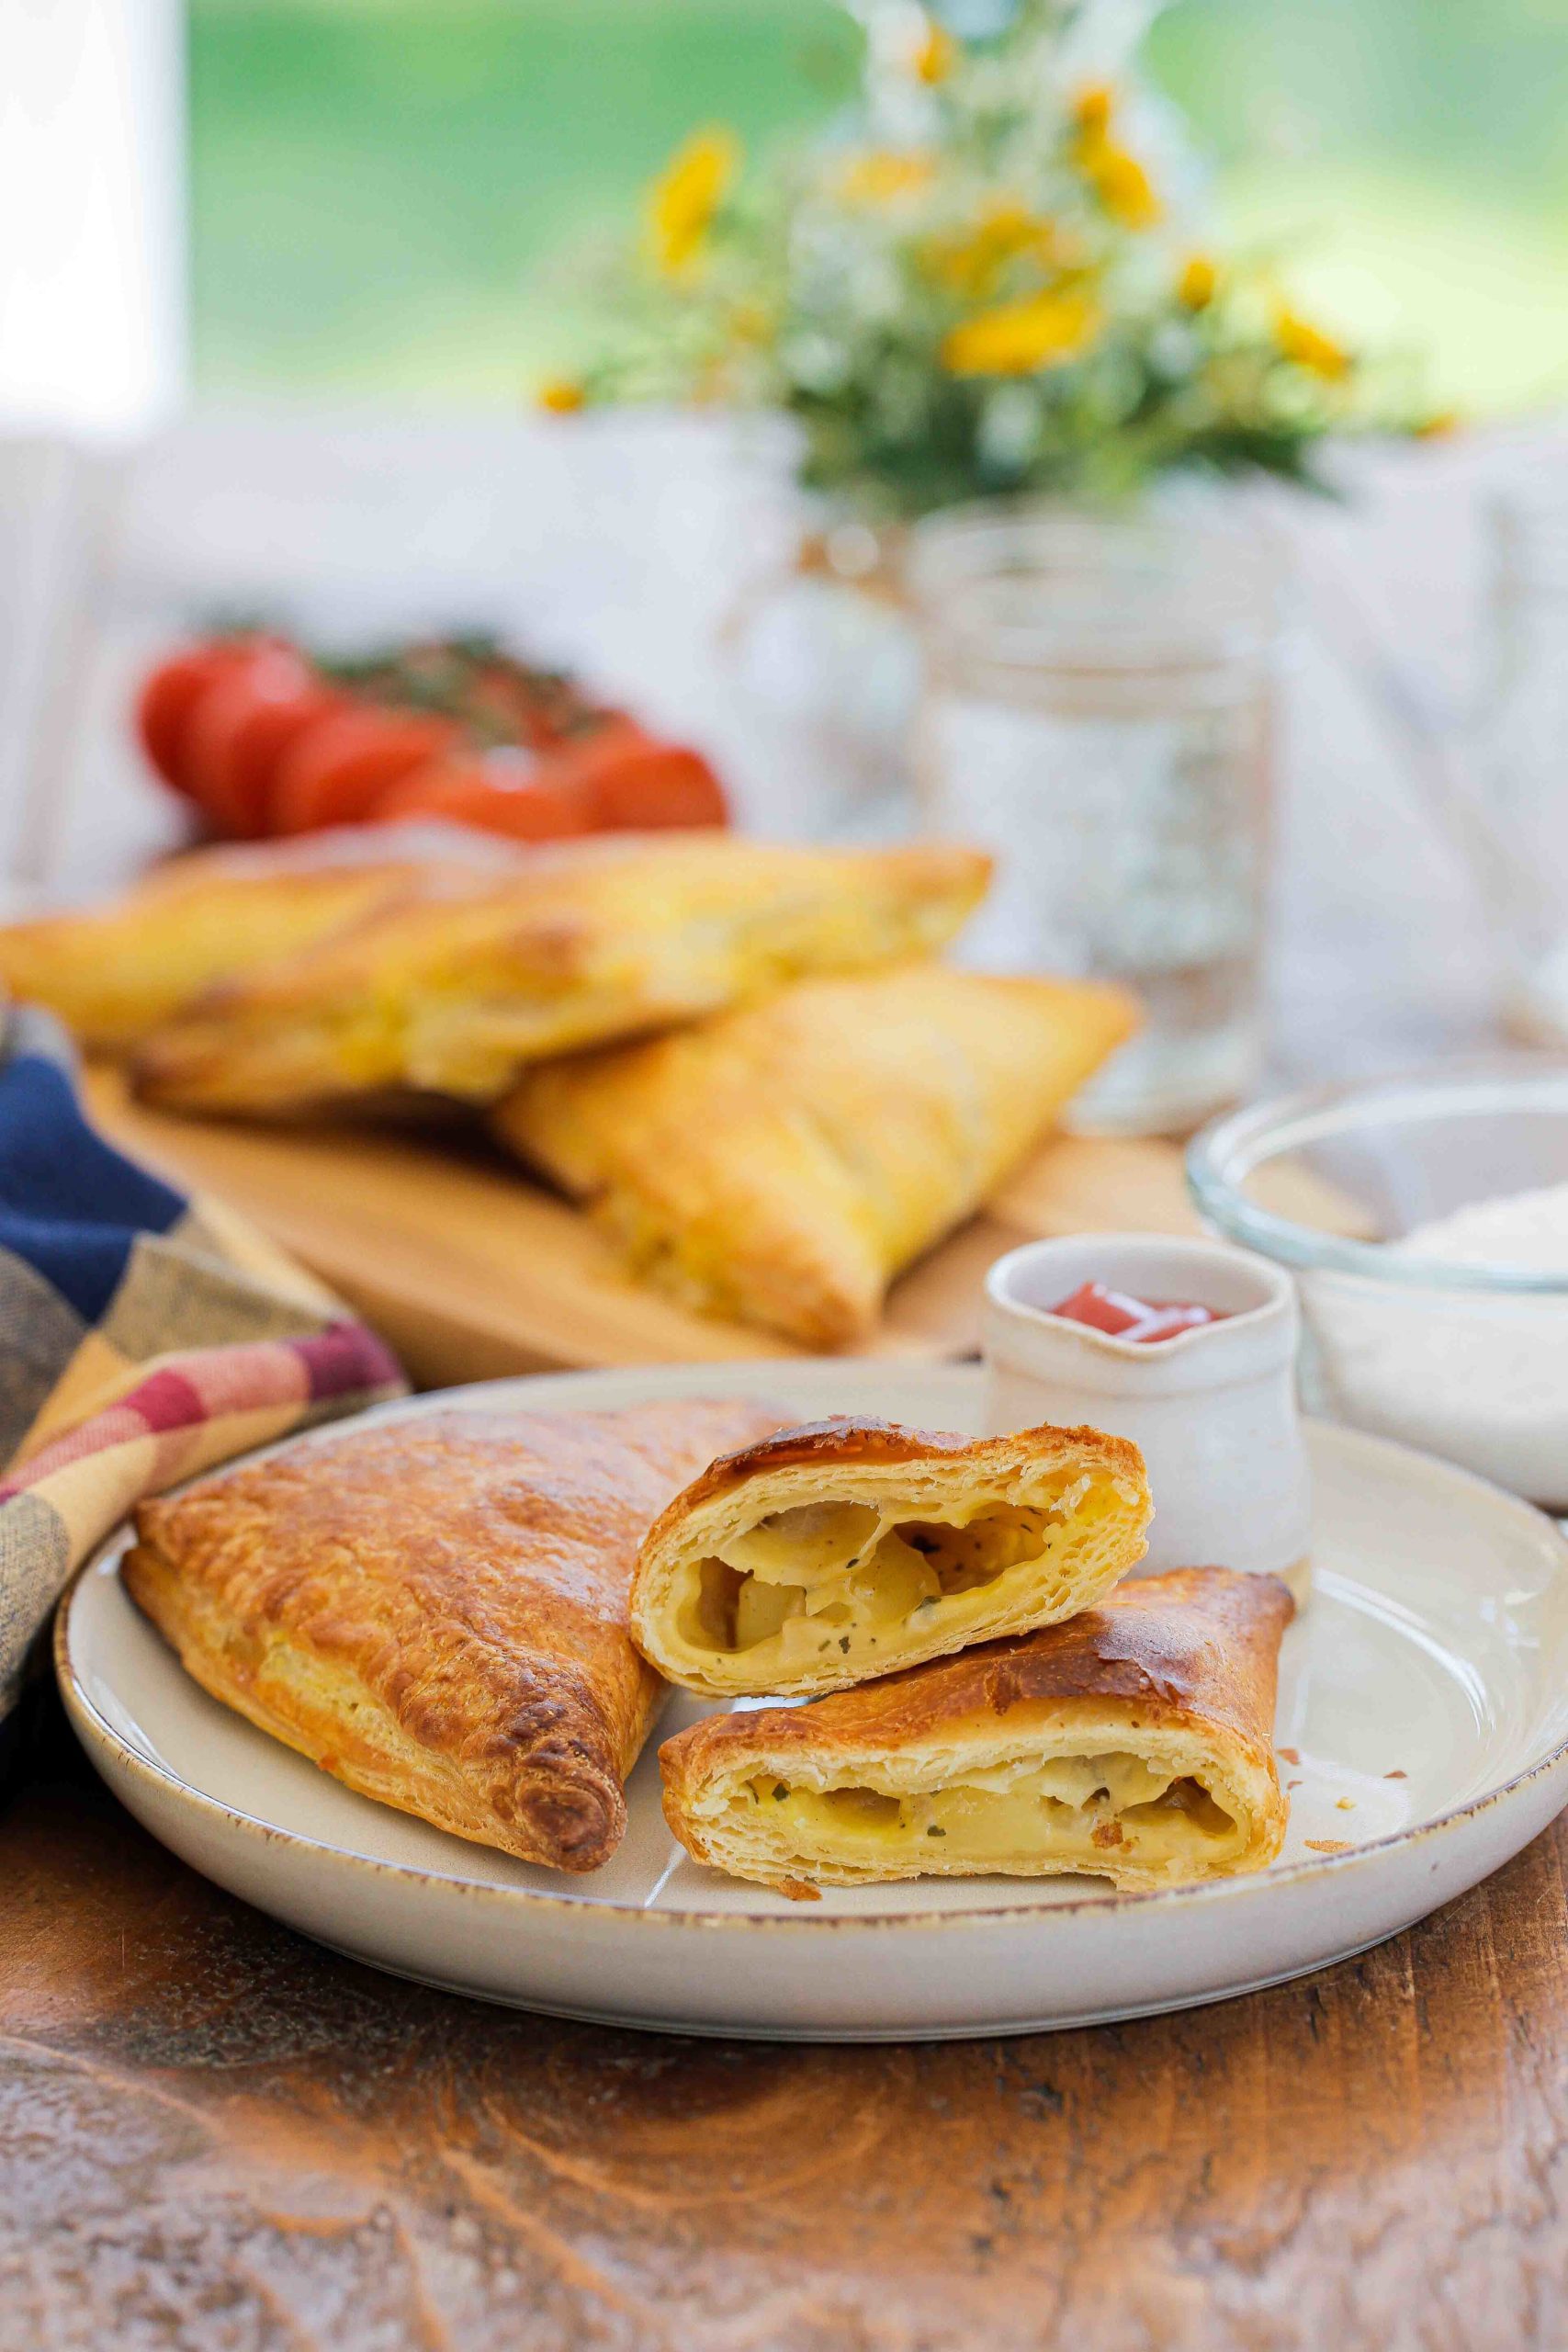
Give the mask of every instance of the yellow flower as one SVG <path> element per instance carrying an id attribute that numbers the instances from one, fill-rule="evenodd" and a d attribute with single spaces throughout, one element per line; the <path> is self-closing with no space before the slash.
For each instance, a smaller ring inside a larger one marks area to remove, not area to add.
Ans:
<path id="1" fill-rule="evenodd" d="M 921 256 L 929 275 L 960 294 L 976 300 L 987 297 L 1010 262 L 1025 258 L 1045 269 L 1059 266 L 1065 256 L 1055 223 L 1015 200 L 1000 199 L 989 205 L 967 236 L 928 240 Z"/>
<path id="2" fill-rule="evenodd" d="M 762 345 L 772 337 L 774 322 L 771 312 L 763 304 L 755 301 L 738 304 L 730 313 L 729 325 L 734 341 L 743 345 Z"/>
<path id="3" fill-rule="evenodd" d="M 936 85 L 949 77 L 955 61 L 956 46 L 951 34 L 939 23 L 928 19 L 927 28 L 914 53 L 912 63 L 917 79 L 929 85 Z"/>
<path id="4" fill-rule="evenodd" d="M 536 387 L 536 399 L 538 406 L 550 413 L 568 414 L 578 412 L 585 406 L 586 395 L 583 385 L 572 379 L 562 378 L 547 378 Z"/>
<path id="5" fill-rule="evenodd" d="M 1281 354 L 1294 364 L 1329 381 L 1341 380 L 1349 373 L 1353 363 L 1350 355 L 1329 336 L 1289 309 L 1281 306 L 1275 314 L 1275 335 Z"/>
<path id="6" fill-rule="evenodd" d="M 1451 408 L 1434 412 L 1426 417 L 1414 427 L 1415 437 L 1422 440 L 1441 439 L 1449 437 L 1461 430 L 1463 423 L 1461 412 Z"/>
<path id="7" fill-rule="evenodd" d="M 740 146 L 732 133 L 722 128 L 712 128 L 693 135 L 684 142 L 649 190 L 647 205 L 647 221 L 653 259 L 662 274 L 676 277 L 685 275 L 696 261 L 717 210 L 735 178 L 740 160 Z"/>
<path id="8" fill-rule="evenodd" d="M 1093 302 L 1083 294 L 1045 291 L 1021 300 L 998 305 L 953 328 L 941 345 L 943 363 L 954 375 L 1020 375 L 1066 363 L 1089 347 L 1100 329 L 1100 314 Z"/>
<path id="9" fill-rule="evenodd" d="M 1154 226 L 1163 216 L 1164 208 L 1143 164 L 1126 149 L 1110 138 L 1110 125 L 1118 102 L 1111 84 L 1097 84 L 1080 89 L 1072 103 L 1072 117 L 1077 130 L 1071 146 L 1075 162 L 1095 190 L 1104 209 L 1124 227 L 1135 231 Z"/>
<path id="10" fill-rule="evenodd" d="M 1097 84 L 1085 86 L 1077 95 L 1072 103 L 1073 119 L 1081 133 L 1087 138 L 1098 141 L 1105 138 L 1115 105 L 1115 91 L 1111 84 Z"/>
<path id="11" fill-rule="evenodd" d="M 703 361 L 691 386 L 689 397 L 694 405 L 700 406 L 720 405 L 730 398 L 732 386 L 732 371 L 723 356 L 714 355 Z"/>
<path id="12" fill-rule="evenodd" d="M 1163 216 L 1164 208 L 1145 168 L 1129 151 L 1100 136 L 1087 133 L 1079 142 L 1078 163 L 1107 212 L 1129 230 L 1139 231 L 1156 225 Z"/>
<path id="13" fill-rule="evenodd" d="M 889 203 L 929 184 L 935 171 L 935 160 L 929 153 L 918 150 L 870 150 L 851 158 L 839 175 L 839 195 L 848 203 L 873 206 Z"/>
<path id="14" fill-rule="evenodd" d="M 1218 285 L 1218 267 L 1211 257 L 1202 254 L 1193 254 L 1186 261 L 1178 282 L 1177 292 L 1179 301 L 1188 310 L 1196 312 L 1206 309 L 1214 300 Z"/>

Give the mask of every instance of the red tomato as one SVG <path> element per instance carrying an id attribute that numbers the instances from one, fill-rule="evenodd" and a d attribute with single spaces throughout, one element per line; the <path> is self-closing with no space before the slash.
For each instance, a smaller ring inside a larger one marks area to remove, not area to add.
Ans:
<path id="1" fill-rule="evenodd" d="M 160 663 L 145 680 L 138 696 L 135 714 L 138 735 L 148 760 L 160 775 L 176 790 L 186 791 L 182 758 L 184 732 L 197 703 L 211 684 L 254 656 L 257 641 L 254 639 L 232 639 L 192 645 Z"/>
<path id="2" fill-rule="evenodd" d="M 405 778 L 457 747 L 462 731 L 454 721 L 423 713 L 350 705 L 316 720 L 299 736 L 278 763 L 271 797 L 270 830 L 286 835 L 363 820 L 378 811 L 384 795 Z"/>
<path id="3" fill-rule="evenodd" d="M 547 774 L 509 781 L 479 762 L 438 763 L 402 781 L 383 797 L 375 813 L 378 820 L 415 818 L 443 819 L 521 840 L 549 840 L 584 833 L 592 829 L 592 810 L 588 796 L 569 783 L 553 782 Z"/>
<path id="4" fill-rule="evenodd" d="M 584 782 L 593 799 L 598 825 L 606 829 L 647 830 L 721 826 L 728 822 L 728 809 L 723 790 L 708 764 L 697 752 L 683 747 L 649 742 L 608 763 Z"/>
<path id="5" fill-rule="evenodd" d="M 657 741 L 630 719 L 618 718 L 581 737 L 547 759 L 540 773 L 573 785 L 588 797 L 596 830 L 649 830 L 724 825 L 729 817 L 723 791 L 708 764 L 694 751 Z"/>
<path id="6" fill-rule="evenodd" d="M 257 649 L 247 662 L 225 670 L 201 695 L 187 720 L 182 741 L 182 763 L 189 788 L 220 834 L 251 839 L 265 832 L 272 788 L 282 756 L 315 720 L 348 707 L 347 698 L 325 686 L 309 664 L 293 650 L 272 646 Z"/>

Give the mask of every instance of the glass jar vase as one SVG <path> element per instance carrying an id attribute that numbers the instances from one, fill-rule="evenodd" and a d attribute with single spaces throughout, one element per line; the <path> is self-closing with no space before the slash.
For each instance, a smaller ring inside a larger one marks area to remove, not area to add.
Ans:
<path id="1" fill-rule="evenodd" d="M 1471 763 L 1478 796 L 1471 806 L 1472 863 L 1488 906 L 1503 974 L 1505 1019 L 1513 1033 L 1534 1045 L 1568 1046 L 1568 470 L 1552 469 L 1495 492 L 1489 510 L 1490 664 Z"/>
<path id="2" fill-rule="evenodd" d="M 915 745 L 918 787 L 927 827 L 988 845 L 999 861 L 996 890 L 969 943 L 973 957 L 990 966 L 1104 978 L 1130 987 L 1144 1003 L 1144 1026 L 1076 1102 L 1073 1124 L 1108 1133 L 1180 1132 L 1247 1090 L 1262 1061 L 1261 960 L 1271 799 L 1271 709 L 1278 613 L 1271 546 L 1248 522 L 1219 516 L 1201 501 L 1194 509 L 1122 522 L 1046 509 L 977 510 L 934 518 L 915 532 L 908 570 L 923 648 L 923 688 Z"/>

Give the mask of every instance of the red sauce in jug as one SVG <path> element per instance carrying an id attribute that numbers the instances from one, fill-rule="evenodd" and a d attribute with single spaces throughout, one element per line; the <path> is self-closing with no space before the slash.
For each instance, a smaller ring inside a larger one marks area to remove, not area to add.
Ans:
<path id="1" fill-rule="evenodd" d="M 1226 1317 L 1222 1312 L 1196 1303 L 1146 1300 L 1091 1280 L 1048 1311 L 1057 1316 L 1134 1342 L 1151 1344 Z"/>

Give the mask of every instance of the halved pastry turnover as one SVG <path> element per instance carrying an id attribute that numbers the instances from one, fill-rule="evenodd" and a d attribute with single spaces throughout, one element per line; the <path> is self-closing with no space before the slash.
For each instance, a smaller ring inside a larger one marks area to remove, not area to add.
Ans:
<path id="1" fill-rule="evenodd" d="M 1271 1747 L 1279 1645 L 1293 1603 L 1275 1578 L 1200 1567 L 1133 1581 L 1074 1620 L 805 1706 L 714 1715 L 667 1742 L 660 1752 L 666 1818 L 697 1861 L 786 1891 L 800 1881 L 848 1885 L 930 1876 L 1093 1874 L 1128 1889 L 1148 1889 L 1259 1870 L 1280 1852 L 1288 1816 Z"/>
<path id="2" fill-rule="evenodd" d="M 307 864 L 298 854 L 277 859 L 262 853 L 217 849 L 193 852 L 156 868 L 123 899 L 102 908 L 38 918 L 0 927 L 0 983 L 56 1012 L 85 1045 L 109 1052 L 128 1047 L 210 985 L 313 945 L 367 915 L 433 888 L 436 877 L 433 865 L 394 857 L 357 864 Z"/>
<path id="3" fill-rule="evenodd" d="M 1069 1099 L 1135 1025 L 1135 1006 L 1120 989 L 1085 983 L 970 972 L 923 962 L 843 978 L 808 980 L 670 1037 L 541 1067 L 493 1114 L 500 1136 L 596 1213 L 640 1272 L 696 1306 L 775 1329 L 810 1347 L 840 1347 L 864 1333 L 892 1277 L 974 1210 L 1049 1128 Z"/>
<path id="4" fill-rule="evenodd" d="M 498 1097 L 531 1062 L 592 1043 L 648 1032 L 760 994 L 804 973 L 858 969 L 935 948 L 956 931 L 986 890 L 990 862 L 980 853 L 948 845 L 840 850 L 763 842 L 715 831 L 570 842 L 531 853 L 516 871 L 450 904 L 396 907 L 314 950 L 216 989 L 147 1041 L 136 1063 L 140 1091 L 149 1100 L 194 1110 L 280 1114 L 400 1089 L 423 1090 L 482 1102 Z"/>
<path id="5" fill-rule="evenodd" d="M 598 1867 L 618 1845 L 626 1822 L 624 1780 L 640 1749 L 664 1690 L 626 1634 L 627 1591 L 638 1540 L 673 1490 L 715 1452 L 777 1425 L 778 1412 L 753 1401 L 679 1400 L 616 1411 L 553 1415 L 454 1409 L 300 1443 L 141 1507 L 122 1573 L 132 1596 L 206 1690 L 359 1792 L 530 1861 L 577 1872 Z"/>
<path id="6" fill-rule="evenodd" d="M 988 1440 L 919 1431 L 875 1420 L 838 1419 L 784 1431 L 714 1464 L 666 1509 L 644 1542 L 633 1583 L 630 1623 L 637 1645 L 671 1681 L 714 1696 L 813 1693 L 840 1689 L 1009 1634 L 1051 1623 L 1092 1605 L 1144 1555 L 1151 1505 L 1141 1456 L 1133 1443 L 1089 1430 L 1041 1429 Z"/>

